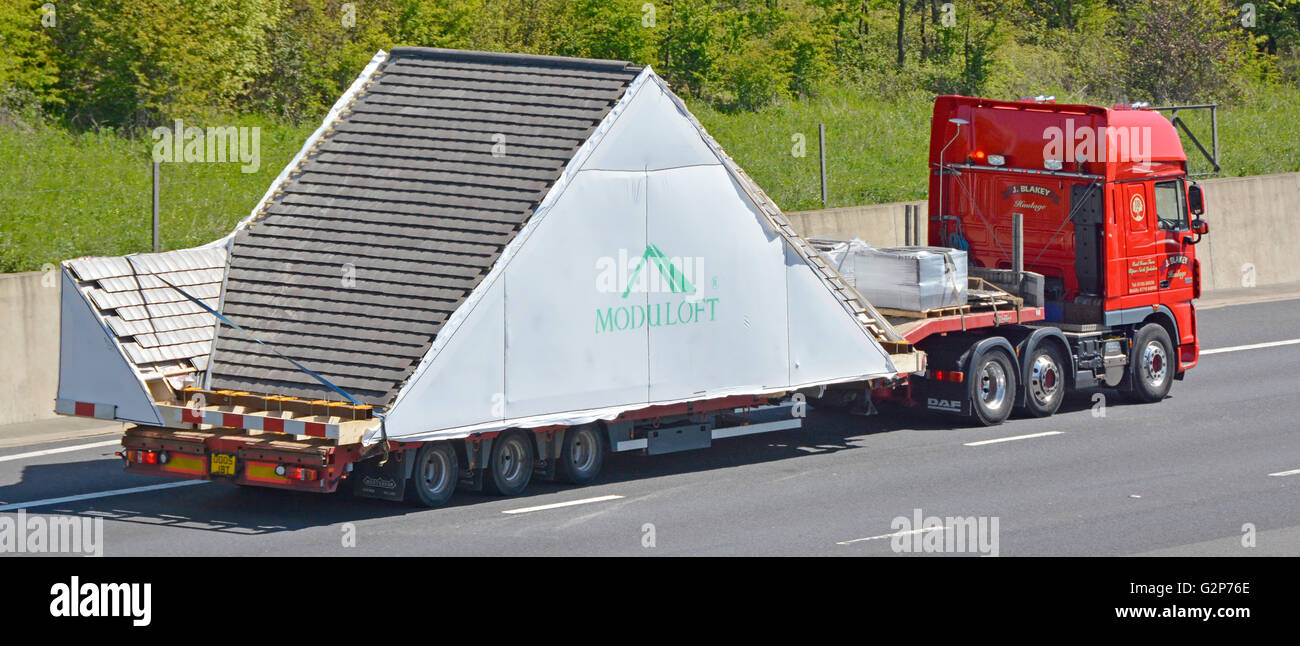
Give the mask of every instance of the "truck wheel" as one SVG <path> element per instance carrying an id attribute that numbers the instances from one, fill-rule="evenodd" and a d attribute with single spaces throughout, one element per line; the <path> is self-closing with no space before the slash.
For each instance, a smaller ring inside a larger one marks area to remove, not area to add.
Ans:
<path id="1" fill-rule="evenodd" d="M 1025 376 L 1024 393 L 1024 405 L 1020 410 L 1033 417 L 1047 417 L 1056 413 L 1064 399 L 1066 384 L 1064 370 L 1065 362 L 1059 349 L 1053 343 L 1043 343 L 1035 348 L 1028 360 L 1029 370 Z"/>
<path id="2" fill-rule="evenodd" d="M 977 357 L 972 364 L 973 368 L 968 376 L 969 394 L 972 404 L 973 415 L 980 425 L 989 426 L 1000 424 L 1008 418 L 1013 408 L 1016 383 L 1014 368 L 1011 358 L 1002 350 L 993 349 Z"/>
<path id="3" fill-rule="evenodd" d="M 1165 398 L 1171 389 L 1175 370 L 1173 346 L 1167 331 L 1159 324 L 1149 323 L 1138 330 L 1133 342 L 1125 377 L 1129 396 L 1137 402 L 1146 403 L 1156 402 Z"/>
<path id="4" fill-rule="evenodd" d="M 406 490 L 408 501 L 426 507 L 439 507 L 449 501 L 456 487 L 459 476 L 459 460 L 453 447 L 448 442 L 426 442 L 416 453 L 412 474 Z"/>
<path id="5" fill-rule="evenodd" d="M 604 431 L 595 423 L 568 429 L 565 433 L 561 453 L 556 465 L 559 478 L 565 482 L 577 485 L 586 485 L 594 481 L 602 468 L 605 451 Z"/>
<path id="6" fill-rule="evenodd" d="M 487 474 L 484 480 L 485 487 L 489 492 L 505 496 L 516 496 L 523 492 L 530 480 L 533 472 L 535 452 L 533 440 L 522 431 L 515 430 L 501 433 L 492 444 Z"/>

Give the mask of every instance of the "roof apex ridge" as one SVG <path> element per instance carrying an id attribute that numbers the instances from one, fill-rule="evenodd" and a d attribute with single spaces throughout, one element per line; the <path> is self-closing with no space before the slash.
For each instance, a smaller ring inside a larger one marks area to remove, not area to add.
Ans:
<path id="1" fill-rule="evenodd" d="M 391 48 L 390 58 L 421 58 L 425 59 L 505 64 L 509 65 L 562 67 L 567 68 L 617 71 L 632 70 L 640 71 L 641 67 L 626 61 L 498 52 L 405 46 Z"/>

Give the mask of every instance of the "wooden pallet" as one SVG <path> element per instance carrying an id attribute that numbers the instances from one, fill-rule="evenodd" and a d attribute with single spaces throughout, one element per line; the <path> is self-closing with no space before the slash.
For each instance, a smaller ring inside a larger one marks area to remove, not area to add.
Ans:
<path id="1" fill-rule="evenodd" d="M 923 319 L 928 318 L 936 318 L 959 315 L 967 313 L 971 310 L 971 305 L 964 305 L 960 306 L 953 306 L 919 311 L 905 310 L 882 307 L 877 307 L 877 309 L 882 315 L 890 317 Z"/>

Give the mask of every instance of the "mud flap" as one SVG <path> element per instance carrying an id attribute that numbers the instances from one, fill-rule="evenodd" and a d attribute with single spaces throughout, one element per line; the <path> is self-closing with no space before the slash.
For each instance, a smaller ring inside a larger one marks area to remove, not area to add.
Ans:
<path id="1" fill-rule="evenodd" d="M 914 378 L 912 387 L 915 399 L 922 408 L 928 411 L 951 414 L 962 416 L 969 416 L 973 414 L 966 383 L 956 383 L 940 382 L 923 378 Z"/>
<path id="2" fill-rule="evenodd" d="M 366 460 L 356 463 L 352 476 L 354 494 L 359 497 L 396 501 L 403 500 L 409 475 L 408 452 L 393 453 L 384 465 L 380 466 L 381 460 L 377 458 Z"/>

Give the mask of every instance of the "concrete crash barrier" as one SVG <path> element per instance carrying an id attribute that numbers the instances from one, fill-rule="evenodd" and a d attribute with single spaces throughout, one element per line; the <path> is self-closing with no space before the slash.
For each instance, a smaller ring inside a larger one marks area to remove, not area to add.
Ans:
<path id="1" fill-rule="evenodd" d="M 1202 290 L 1206 291 L 1300 282 L 1300 258 L 1286 233 L 1300 214 L 1300 172 L 1269 175 L 1209 179 L 1198 182 L 1204 189 L 1206 204 L 1205 220 L 1210 224 L 1210 232 L 1199 245 L 1197 257 L 1202 266 Z M 786 213 L 787 217 L 799 234 L 807 237 L 847 240 L 857 237 L 874 246 L 889 247 L 905 244 L 907 206 L 924 209 L 927 202 L 917 201 Z M 922 240 L 928 237 L 928 227 L 923 217 L 919 227 Z"/>
<path id="2" fill-rule="evenodd" d="M 53 417 L 52 407 L 58 380 L 60 285 L 60 272 L 52 268 L 48 271 L 0 274 L 0 352 L 4 357 L 5 370 L 0 371 L 0 424 L 26 422 Z"/>
<path id="3" fill-rule="evenodd" d="M 1202 265 L 1203 291 L 1238 288 L 1300 281 L 1300 257 L 1295 246 L 1293 236 L 1288 234 L 1300 216 L 1300 173 L 1214 179 L 1201 182 L 1206 200 L 1206 219 L 1210 224 L 1210 234 L 1205 236 L 1198 250 Z"/>

